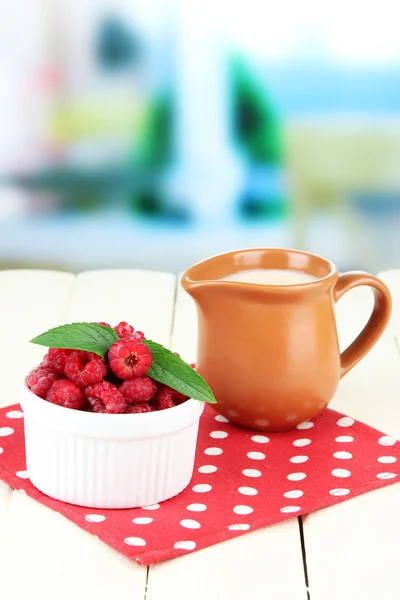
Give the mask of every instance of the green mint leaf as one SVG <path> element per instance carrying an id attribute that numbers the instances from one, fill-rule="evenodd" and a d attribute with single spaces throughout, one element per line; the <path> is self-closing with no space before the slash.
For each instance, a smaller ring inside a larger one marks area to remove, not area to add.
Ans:
<path id="1" fill-rule="evenodd" d="M 167 385 L 181 393 L 199 401 L 211 403 L 216 403 L 216 399 L 206 381 L 188 364 L 169 350 L 157 343 L 149 340 L 142 340 L 152 352 L 153 361 L 152 365 L 147 375 L 159 382 Z"/>
<path id="2" fill-rule="evenodd" d="M 83 323 L 75 323 L 59 326 L 39 335 L 31 340 L 32 343 L 52 348 L 61 348 L 81 350 L 95 353 L 104 359 L 111 345 L 117 341 L 119 337 L 112 327 L 107 327 L 94 323 Z"/>

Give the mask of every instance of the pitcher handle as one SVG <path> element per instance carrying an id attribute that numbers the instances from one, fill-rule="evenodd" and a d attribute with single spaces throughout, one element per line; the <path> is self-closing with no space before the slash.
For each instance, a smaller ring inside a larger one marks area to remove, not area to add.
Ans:
<path id="1" fill-rule="evenodd" d="M 375 277 L 366 273 L 358 272 L 349 272 L 340 276 L 334 288 L 334 301 L 336 302 L 348 291 L 359 286 L 369 286 L 373 288 L 374 296 L 374 306 L 370 317 L 366 325 L 357 337 L 341 354 L 341 367 L 340 376 L 341 378 L 345 375 L 365 356 L 378 340 L 386 327 L 390 318 L 392 302 L 390 293 L 387 287 L 382 281 Z"/>

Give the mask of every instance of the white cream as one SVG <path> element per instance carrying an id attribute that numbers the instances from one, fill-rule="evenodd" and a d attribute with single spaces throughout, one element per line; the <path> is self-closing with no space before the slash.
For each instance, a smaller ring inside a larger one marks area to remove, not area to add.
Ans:
<path id="1" fill-rule="evenodd" d="M 297 285 L 311 282 L 317 280 L 317 277 L 304 272 L 287 269 L 249 269 L 230 274 L 220 279 L 223 281 L 232 281 L 246 283 L 269 285 Z"/>

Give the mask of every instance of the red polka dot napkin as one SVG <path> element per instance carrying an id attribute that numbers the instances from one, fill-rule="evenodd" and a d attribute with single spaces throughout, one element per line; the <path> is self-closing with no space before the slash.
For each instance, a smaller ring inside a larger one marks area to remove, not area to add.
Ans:
<path id="1" fill-rule="evenodd" d="M 207 405 L 201 420 L 198 445 L 193 478 L 188 488 L 176 497 L 163 503 L 136 509 L 102 510 L 78 507 L 51 499 L 34 488 L 27 478 L 24 450 L 23 417 L 18 405 L 0 410 L 0 478 L 8 484 L 58 512 L 120 552 L 144 566 L 212 545 L 256 529 L 342 501 L 400 480 L 400 442 L 349 417 L 328 409 L 316 419 L 299 425 L 294 431 L 276 434 L 262 434 L 234 427 Z"/>

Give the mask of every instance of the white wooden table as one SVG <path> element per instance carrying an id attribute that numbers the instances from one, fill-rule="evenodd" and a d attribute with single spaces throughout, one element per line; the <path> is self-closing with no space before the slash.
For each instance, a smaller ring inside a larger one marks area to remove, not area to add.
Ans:
<path id="1" fill-rule="evenodd" d="M 307 578 L 311 600 L 400 599 L 400 485 L 394 485 L 372 492 L 310 515 L 300 521 L 296 518 L 147 569 L 130 561 L 61 516 L 0 481 L 0 598 L 6 600 L 38 599 L 43 600 L 108 600 L 112 598 L 131 600 L 231 600 L 264 599 L 307 600 Z M 196 318 L 191 299 L 182 293 L 176 276 L 167 273 L 130 270 L 84 272 L 77 276 L 68 273 L 39 271 L 0 271 L 0 365 L 1 383 L 0 406 L 17 403 L 21 378 L 43 355 L 43 348 L 27 343 L 33 336 L 60 323 L 81 320 L 116 322 L 126 319 L 145 332 L 147 336 L 173 348 L 189 361 L 196 359 Z M 400 439 L 400 358 L 397 342 L 400 338 L 400 270 L 380 274 L 393 293 L 394 311 L 390 326 L 375 348 L 342 382 L 332 406 L 372 425 Z M 369 289 L 356 289 L 339 303 L 337 314 L 341 344 L 346 345 L 361 328 L 373 304 Z"/>

